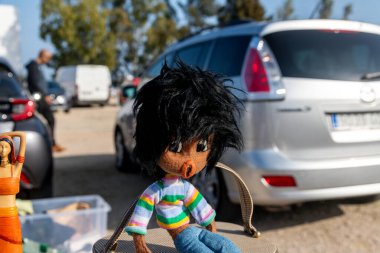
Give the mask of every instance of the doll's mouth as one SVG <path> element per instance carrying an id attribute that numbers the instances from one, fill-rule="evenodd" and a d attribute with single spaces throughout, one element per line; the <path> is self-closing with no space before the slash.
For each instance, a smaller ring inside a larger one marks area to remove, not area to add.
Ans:
<path id="1" fill-rule="evenodd" d="M 181 176 L 186 179 L 190 178 L 191 177 L 195 174 L 196 170 L 196 167 L 193 161 L 189 160 L 184 163 L 181 168 Z"/>

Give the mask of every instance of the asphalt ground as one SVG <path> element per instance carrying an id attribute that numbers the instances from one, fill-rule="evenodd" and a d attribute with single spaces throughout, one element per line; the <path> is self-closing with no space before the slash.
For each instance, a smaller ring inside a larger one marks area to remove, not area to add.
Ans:
<path id="1" fill-rule="evenodd" d="M 125 210 L 141 192 L 152 182 L 138 174 L 121 173 L 116 170 L 114 164 L 113 130 L 118 107 L 114 106 L 98 107 L 89 107 L 73 108 L 70 113 L 56 112 L 56 119 L 57 123 L 56 138 L 58 143 L 67 149 L 63 152 L 55 155 L 55 165 L 54 186 L 55 196 L 71 196 L 76 195 L 99 194 L 109 203 L 112 209 L 108 217 L 108 227 L 111 231 L 116 226 Z M 325 201 L 306 203 L 300 206 L 294 207 L 287 211 L 275 212 L 270 212 L 259 207 L 255 209 L 254 218 L 254 224 L 262 233 L 263 238 L 269 239 L 277 244 L 281 253 L 341 253 L 380 253 L 380 199 L 362 198 L 358 199 Z M 227 217 L 218 217 L 221 219 L 239 223 L 239 208 L 234 205 Z M 150 227 L 156 227 L 153 218 L 150 223 Z"/>

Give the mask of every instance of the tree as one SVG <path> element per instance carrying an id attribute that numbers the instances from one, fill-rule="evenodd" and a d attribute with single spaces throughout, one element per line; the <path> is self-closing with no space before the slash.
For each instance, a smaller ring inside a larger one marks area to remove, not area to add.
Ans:
<path id="1" fill-rule="evenodd" d="M 74 1 L 66 0 L 43 0 L 41 6 L 41 18 L 40 35 L 42 39 L 51 41 L 57 51 L 54 58 L 55 67 L 66 65 L 89 64 L 98 64 L 107 65 L 110 69 L 114 68 L 116 62 L 115 45 L 115 37 L 112 32 L 108 29 L 107 22 L 108 13 L 101 8 L 101 0 L 95 0 L 90 1 L 80 0 Z"/>
<path id="2" fill-rule="evenodd" d="M 252 19 L 258 21 L 265 20 L 265 10 L 261 4 L 259 0 L 227 0 L 225 6 L 220 8 L 218 16 L 219 22 L 221 24 L 225 24 L 231 21 L 237 20 Z"/>
<path id="3" fill-rule="evenodd" d="M 349 17 L 352 13 L 352 4 L 348 4 L 344 7 L 344 11 L 342 19 L 347 20 L 349 19 Z"/>
<path id="4" fill-rule="evenodd" d="M 319 17 L 322 19 L 326 19 L 330 18 L 332 12 L 333 0 L 321 0 L 321 5 L 319 11 Z"/>
<path id="5" fill-rule="evenodd" d="M 126 72 L 133 72 L 135 68 L 141 64 L 141 58 L 139 55 L 144 42 L 143 42 L 145 34 L 144 28 L 148 21 L 148 17 L 147 13 L 151 13 L 152 10 L 151 1 L 147 0 L 103 0 L 103 7 L 107 9 L 109 14 L 108 21 L 109 28 L 116 38 L 117 60 L 117 64 L 115 74 L 119 76 Z"/>
<path id="6" fill-rule="evenodd" d="M 208 18 L 216 16 L 218 12 L 219 6 L 212 0 L 188 0 L 186 4 L 179 4 L 185 16 L 187 21 L 187 25 L 190 31 L 194 32 L 203 29 L 211 25 L 207 21 Z"/>
<path id="7" fill-rule="evenodd" d="M 167 45 L 174 42 L 180 37 L 185 35 L 189 33 L 189 30 L 185 28 L 182 29 L 177 27 L 177 24 L 171 13 L 170 9 L 168 4 L 163 3 L 158 3 L 155 7 L 154 12 L 155 14 L 150 26 L 146 32 L 146 40 L 144 46 L 144 52 L 143 57 L 140 57 L 140 63 L 144 65 L 158 56 L 165 49 Z"/>
<path id="8" fill-rule="evenodd" d="M 277 10 L 277 19 L 280 20 L 288 20 L 292 18 L 292 15 L 294 11 L 292 0 L 287 0 L 281 8 Z"/>
<path id="9" fill-rule="evenodd" d="M 140 72 L 144 65 L 150 62 L 160 54 L 169 44 L 194 32 L 209 26 L 207 18 L 217 14 L 217 8 L 213 0 L 189 0 L 185 2 L 166 0 L 103 0 L 103 6 L 109 10 L 110 14 L 110 28 L 117 37 L 119 67 L 126 63 L 133 72 Z"/>

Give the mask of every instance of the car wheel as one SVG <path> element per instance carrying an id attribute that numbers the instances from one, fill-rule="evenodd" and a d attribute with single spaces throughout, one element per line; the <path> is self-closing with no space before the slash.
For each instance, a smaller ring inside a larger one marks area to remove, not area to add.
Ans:
<path id="1" fill-rule="evenodd" d="M 228 196 L 228 190 L 225 184 L 223 176 L 221 172 L 216 169 L 211 170 L 206 172 L 206 168 L 199 173 L 192 177 L 190 181 L 201 193 L 205 198 L 210 205 L 216 210 L 218 220 L 222 220 L 229 221 L 234 220 L 238 217 L 240 217 L 240 206 L 231 202 Z"/>
<path id="2" fill-rule="evenodd" d="M 207 201 L 214 209 L 218 209 L 222 197 L 221 194 L 221 183 L 217 170 L 213 168 L 214 169 L 212 169 L 208 171 L 204 169 L 200 172 L 191 178 L 191 182 L 201 193 Z"/>
<path id="3" fill-rule="evenodd" d="M 117 170 L 124 172 L 131 172 L 137 169 L 136 168 L 136 167 L 132 161 L 131 157 L 124 144 L 124 139 L 122 134 L 120 130 L 118 129 L 117 128 L 115 135 L 115 140 L 116 158 L 116 162 L 115 160 Z"/>
<path id="4" fill-rule="evenodd" d="M 47 174 L 44 179 L 44 180 L 41 185 L 40 188 L 34 189 L 25 189 L 21 191 L 20 192 L 17 197 L 23 199 L 34 199 L 45 198 L 49 198 L 53 197 L 53 165 L 50 165 L 50 167 Z"/>

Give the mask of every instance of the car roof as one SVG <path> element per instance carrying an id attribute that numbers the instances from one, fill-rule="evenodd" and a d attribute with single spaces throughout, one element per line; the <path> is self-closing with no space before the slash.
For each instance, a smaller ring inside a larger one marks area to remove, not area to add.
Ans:
<path id="1" fill-rule="evenodd" d="M 171 45 L 164 51 L 164 54 L 192 44 L 220 37 L 239 35 L 257 35 L 264 36 L 276 32 L 296 30 L 311 30 L 315 29 L 330 30 L 344 30 L 358 32 L 365 32 L 369 33 L 380 34 L 380 26 L 372 24 L 354 21 L 325 19 L 310 19 L 306 20 L 294 20 L 288 21 L 266 22 L 255 22 L 253 21 L 240 24 L 223 27 L 212 27 L 201 32 L 200 33 L 182 40 Z"/>
<path id="2" fill-rule="evenodd" d="M 331 31 L 339 30 L 357 32 L 364 32 L 369 33 L 380 34 L 380 26 L 372 24 L 354 21 L 342 20 L 314 19 L 307 20 L 297 20 L 276 22 L 269 24 L 262 30 L 261 35 L 262 36 L 272 33 L 284 31 L 297 30 L 333 30 Z"/>
<path id="3" fill-rule="evenodd" d="M 3 57 L 0 57 L 0 68 L 3 69 L 4 69 L 10 72 L 14 75 L 16 75 L 16 73 L 7 59 Z"/>
<path id="4" fill-rule="evenodd" d="M 243 24 L 234 25 L 223 27 L 214 27 L 205 30 L 194 36 L 189 36 L 189 38 L 180 41 L 169 46 L 165 52 L 169 52 L 192 44 L 216 38 L 221 37 L 236 35 L 250 35 L 259 34 L 266 25 L 268 25 L 268 22 L 246 22 Z"/>

